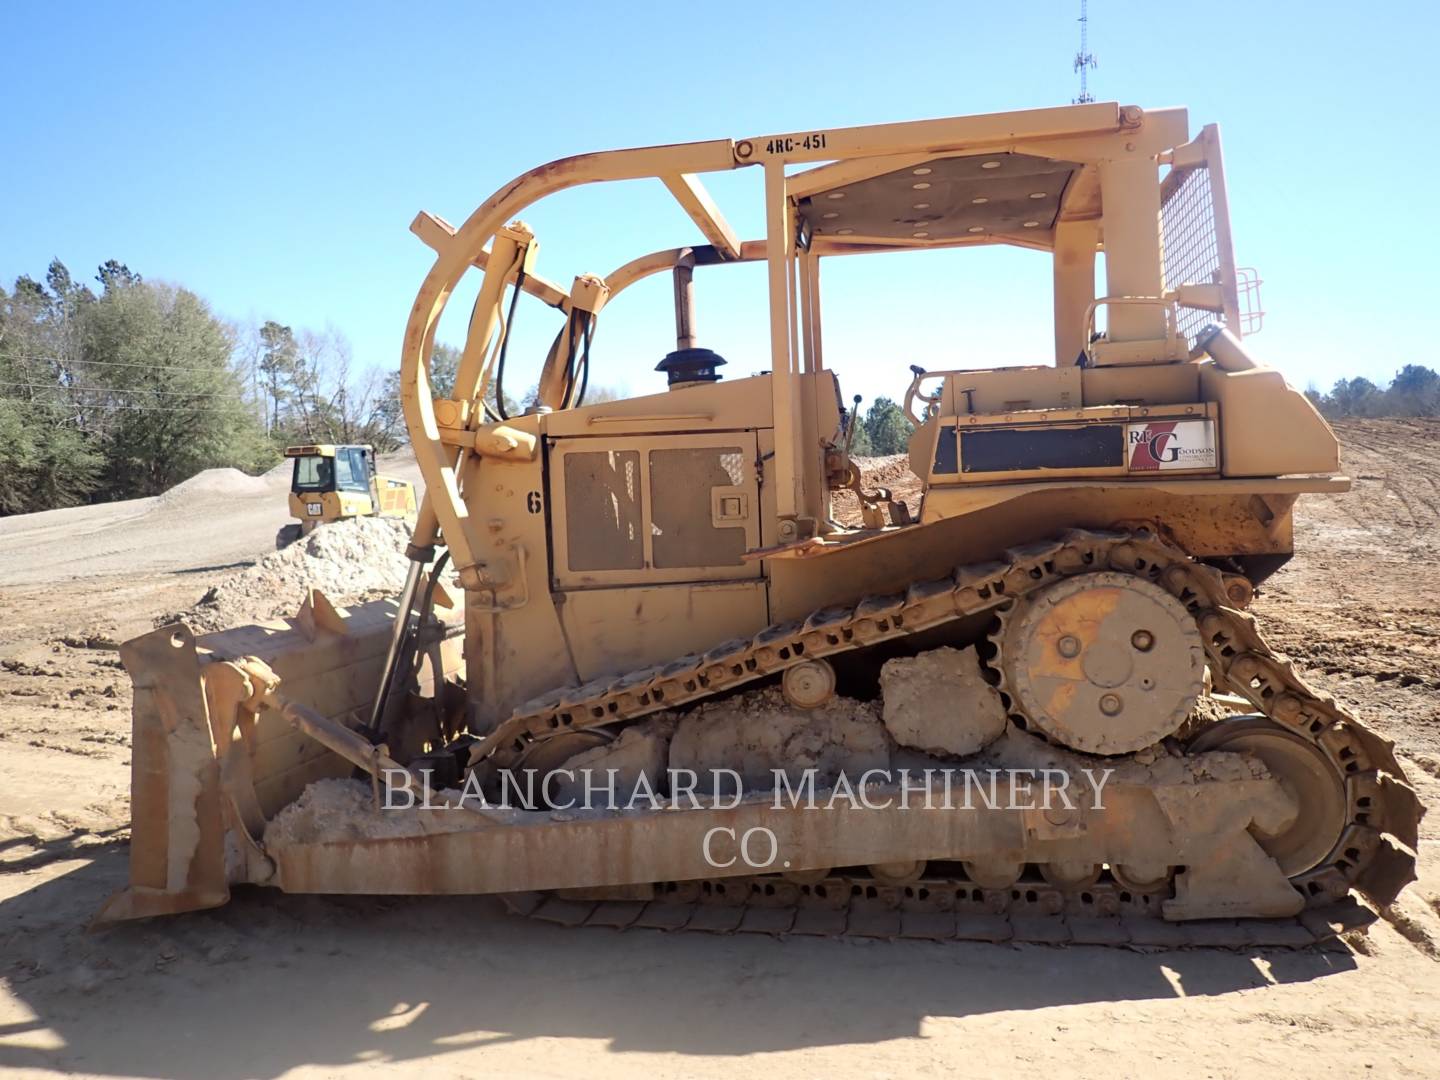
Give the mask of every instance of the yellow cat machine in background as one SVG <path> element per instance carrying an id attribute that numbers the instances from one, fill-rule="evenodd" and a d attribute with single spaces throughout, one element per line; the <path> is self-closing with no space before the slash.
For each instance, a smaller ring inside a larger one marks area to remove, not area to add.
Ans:
<path id="1" fill-rule="evenodd" d="M 414 485 L 409 482 L 377 474 L 373 447 L 367 445 L 312 444 L 286 448 L 285 456 L 294 460 L 289 506 L 291 516 L 298 519 L 298 523 L 282 527 L 277 533 L 276 548 L 283 548 L 313 530 L 317 525 L 350 518 L 373 515 L 413 519 L 417 512 Z"/>
<path id="2" fill-rule="evenodd" d="M 315 593 L 294 621 L 197 637 L 178 624 L 126 643 L 122 656 L 136 683 L 131 884 L 103 912 L 112 920 L 219 905 L 240 882 L 327 893 L 506 893 L 515 909 L 568 924 L 1146 944 L 1311 942 L 1365 922 L 1413 879 L 1419 807 L 1388 742 L 1308 684 L 1268 646 L 1247 609 L 1257 585 L 1292 555 L 1292 508 L 1301 494 L 1345 490 L 1335 437 L 1310 404 L 1240 340 L 1259 320 L 1251 278 L 1234 267 L 1218 129 L 1190 132 L 1186 111 L 1098 103 L 1011 113 L 786 133 L 581 155 L 541 166 L 502 186 L 457 229 L 425 213 L 411 227 L 437 254 L 411 310 L 400 363 L 404 415 L 426 486 L 400 601 L 337 611 Z M 945 318 L 926 356 L 874 360 L 910 370 L 911 462 L 924 494 L 913 509 L 859 484 L 837 378 L 826 366 L 820 269 L 829 259 L 861 257 L 881 275 L 914 250 L 1021 247 L 1053 267 L 1054 350 L 1049 365 L 979 370 Z M 1009 802 L 906 812 L 883 769 L 864 790 L 882 808 L 797 804 L 758 790 L 731 807 L 688 801 L 669 772 L 731 766 L 746 777 L 764 752 L 783 776 L 820 763 L 822 789 L 852 768 L 919 760 L 938 770 L 1111 770 L 1105 797 L 1037 807 Z M 699 234 L 564 287 L 541 276 L 534 234 L 518 217 L 538 200 L 577 185 L 650 178 L 677 200 Z M 661 272 L 674 277 L 676 345 L 660 363 L 670 389 L 625 401 L 584 402 L 598 317 L 634 283 Z M 768 351 L 743 361 L 758 377 L 721 379 L 722 358 L 695 341 L 695 278 L 750 261 L 766 266 Z M 589 811 L 555 809 L 544 792 L 504 809 L 453 804 L 467 790 L 494 794 L 509 778 L 583 766 L 645 780 L 665 803 Z M 559 317 L 532 411 L 492 413 L 520 298 Z M 453 391 L 437 397 L 427 367 L 442 310 L 470 272 L 481 278 Z M 742 240 L 702 185 L 702 173 L 753 171 L 766 233 Z M 438 618 L 432 582 L 448 561 L 465 591 L 463 626 Z M 825 718 L 857 701 L 872 701 L 866 757 Z M 429 776 L 436 809 L 378 810 L 381 780 L 416 797 Z M 863 525 L 833 521 L 831 494 L 859 490 Z M 339 793 L 354 797 L 351 814 L 307 811 Z M 1248 714 L 1202 701 L 1211 686 Z"/>

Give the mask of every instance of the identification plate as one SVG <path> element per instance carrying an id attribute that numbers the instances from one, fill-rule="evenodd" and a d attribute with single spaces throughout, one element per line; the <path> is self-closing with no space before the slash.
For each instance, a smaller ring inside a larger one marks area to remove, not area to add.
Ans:
<path id="1" fill-rule="evenodd" d="M 1213 470 L 1218 468 L 1218 454 L 1215 442 L 1213 420 L 1169 420 L 1127 425 L 1127 467 L 1129 471 Z"/>

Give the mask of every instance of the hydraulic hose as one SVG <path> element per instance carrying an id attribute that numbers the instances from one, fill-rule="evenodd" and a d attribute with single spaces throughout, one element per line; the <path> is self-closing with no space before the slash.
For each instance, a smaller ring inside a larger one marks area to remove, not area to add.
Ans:
<path id="1" fill-rule="evenodd" d="M 385 704 L 388 699 L 401 649 L 408 630 L 410 613 L 413 605 L 420 575 L 429 560 L 428 556 L 412 559 L 408 568 L 406 580 L 399 596 L 398 606 L 376 696 L 372 705 L 368 730 L 378 737 Z"/>
<path id="2" fill-rule="evenodd" d="M 408 607 L 403 618 L 397 613 L 396 626 L 400 632 L 393 633 L 380 689 L 372 714 L 370 728 L 377 741 L 381 738 L 387 717 L 387 705 L 395 684 L 395 672 L 400 671 L 413 672 L 415 665 L 413 644 L 420 628 L 424 626 L 433 608 L 434 593 L 450 555 L 448 549 L 441 553 L 431 570 L 419 608 L 414 635 L 409 630 Z M 406 585 L 412 601 L 418 584 L 418 569 L 424 565 L 418 561 L 413 561 Z"/>
<path id="3" fill-rule="evenodd" d="M 500 419 L 505 422 L 510 419 L 504 400 L 503 380 L 509 341 L 513 327 L 519 295 L 523 290 L 523 283 L 526 276 L 523 266 L 518 270 L 506 318 L 496 370 L 495 385 L 495 405 Z"/>

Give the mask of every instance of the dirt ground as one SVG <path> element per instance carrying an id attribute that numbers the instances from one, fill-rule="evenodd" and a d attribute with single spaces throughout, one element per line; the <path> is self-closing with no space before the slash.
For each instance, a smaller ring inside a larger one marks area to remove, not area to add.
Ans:
<path id="1" fill-rule="evenodd" d="M 1421 876 L 1385 921 L 1345 945 L 1306 951 L 1167 951 L 783 939 L 565 929 L 506 916 L 492 899 L 314 898 L 250 890 L 219 911 L 87 934 L 84 924 L 125 875 L 130 689 L 113 644 L 196 602 L 209 586 L 264 555 L 284 517 L 284 475 L 253 479 L 217 476 L 156 499 L 0 520 L 0 1072 L 6 1075 L 330 1077 L 387 1069 L 412 1075 L 773 1077 L 777 1075 L 900 1077 L 1038 1069 L 1057 1076 L 1274 1076 L 1322 1070 L 1338 1076 L 1440 1076 L 1440 814 L 1422 825 Z M 1395 741 L 1427 805 L 1440 801 L 1440 422 L 1365 420 L 1338 425 L 1353 492 L 1305 498 L 1298 511 L 1297 558 L 1266 585 L 1254 608 L 1263 628 L 1318 683 Z M 898 462 L 873 462 L 873 479 L 914 500 L 915 484 Z"/>

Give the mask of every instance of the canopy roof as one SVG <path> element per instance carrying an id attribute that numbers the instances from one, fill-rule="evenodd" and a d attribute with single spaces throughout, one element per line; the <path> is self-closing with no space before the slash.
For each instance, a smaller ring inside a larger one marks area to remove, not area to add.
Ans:
<path id="1" fill-rule="evenodd" d="M 1019 235 L 1052 229 L 1066 189 L 1081 166 L 1076 163 L 1017 153 L 987 153 L 975 155 L 942 157 L 815 193 L 800 200 L 796 211 L 810 234 L 855 242 L 866 239 L 939 241 L 996 235 Z"/>

